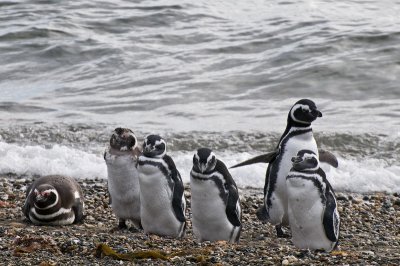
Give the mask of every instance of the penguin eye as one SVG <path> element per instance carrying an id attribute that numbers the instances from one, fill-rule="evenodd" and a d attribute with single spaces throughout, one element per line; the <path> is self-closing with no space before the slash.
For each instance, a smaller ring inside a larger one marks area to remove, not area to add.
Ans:
<path id="1" fill-rule="evenodd" d="M 208 163 L 207 162 L 208 166 L 213 166 L 215 164 L 215 160 L 216 160 L 214 156 L 213 155 L 211 159 Z"/>

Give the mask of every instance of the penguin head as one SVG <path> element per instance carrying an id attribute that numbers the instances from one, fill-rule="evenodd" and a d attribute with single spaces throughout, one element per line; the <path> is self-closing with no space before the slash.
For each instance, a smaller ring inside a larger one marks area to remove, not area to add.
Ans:
<path id="1" fill-rule="evenodd" d="M 193 158 L 193 168 L 196 172 L 205 174 L 213 171 L 216 165 L 217 161 L 215 154 L 209 149 L 207 148 L 199 148 Z"/>
<path id="2" fill-rule="evenodd" d="M 52 205 L 54 205 L 58 202 L 58 198 L 59 196 L 57 190 L 52 186 L 48 184 L 42 184 L 35 188 L 33 192 L 34 194 L 34 205 L 36 208 L 43 209 Z"/>
<path id="3" fill-rule="evenodd" d="M 137 139 L 133 131 L 128 128 L 123 128 L 119 127 L 114 130 L 110 140 L 110 145 L 111 147 L 120 151 L 126 151 L 133 150 L 137 145 Z"/>
<path id="4" fill-rule="evenodd" d="M 145 139 L 143 145 L 143 155 L 147 157 L 154 158 L 159 158 L 163 157 L 166 153 L 166 143 L 164 139 L 161 136 L 157 135 L 147 135 Z"/>
<path id="5" fill-rule="evenodd" d="M 303 99 L 298 101 L 294 104 L 289 112 L 288 119 L 288 123 L 299 125 L 308 126 L 315 120 L 319 117 L 322 117 L 322 113 L 318 110 L 314 102 L 308 99 Z"/>
<path id="6" fill-rule="evenodd" d="M 291 159 L 293 167 L 296 171 L 315 171 L 319 169 L 319 160 L 317 156 L 313 151 L 307 150 L 300 150 L 297 154 L 297 156 L 293 157 Z"/>

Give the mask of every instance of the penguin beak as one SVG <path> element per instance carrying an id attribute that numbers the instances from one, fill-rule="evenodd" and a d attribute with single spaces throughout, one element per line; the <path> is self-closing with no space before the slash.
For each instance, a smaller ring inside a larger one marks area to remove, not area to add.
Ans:
<path id="1" fill-rule="evenodd" d="M 149 146 L 145 146 L 144 148 L 144 152 L 151 152 L 151 147 Z"/>
<path id="2" fill-rule="evenodd" d="M 204 173 L 206 171 L 207 167 L 205 164 L 201 164 L 200 167 L 201 174 L 202 173 Z"/>
<path id="3" fill-rule="evenodd" d="M 296 157 L 292 157 L 291 161 L 293 162 L 291 163 L 300 163 L 302 160 L 302 158 L 298 156 L 294 156 Z"/>
<path id="4" fill-rule="evenodd" d="M 36 197 L 36 201 L 39 202 L 40 202 L 45 200 L 45 196 L 44 198 L 42 194 L 38 194 Z"/>
<path id="5" fill-rule="evenodd" d="M 313 109 L 311 113 L 315 118 L 319 117 L 322 117 L 322 114 L 319 110 L 315 109 L 314 110 Z"/>

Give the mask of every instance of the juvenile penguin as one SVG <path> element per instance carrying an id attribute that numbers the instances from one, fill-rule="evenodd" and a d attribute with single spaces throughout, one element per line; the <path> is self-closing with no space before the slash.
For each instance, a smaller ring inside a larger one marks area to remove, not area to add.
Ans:
<path id="1" fill-rule="evenodd" d="M 179 171 L 178 171 L 172 158 L 166 154 L 166 143 L 164 139 L 157 135 L 149 135 L 144 139 L 143 150 L 143 155 L 139 157 L 138 166 L 140 187 L 141 213 L 142 225 L 145 233 L 150 233 L 158 235 L 179 238 L 184 236 L 186 227 L 185 210 L 186 212 L 186 201 L 184 193 L 184 188 Z"/>
<path id="2" fill-rule="evenodd" d="M 35 225 L 69 225 L 69 224 L 81 222 L 84 216 L 84 200 L 82 191 L 80 185 L 72 178 L 64 176 L 54 175 L 49 176 L 44 176 L 34 181 L 27 190 L 26 195 L 26 199 L 23 208 L 24 215 Z"/>
<path id="3" fill-rule="evenodd" d="M 191 171 L 190 188 L 191 186 L 191 204 L 193 232 L 200 241 L 213 241 L 224 240 L 233 243 L 238 243 L 242 227 L 241 220 L 241 208 L 237 186 L 224 163 L 216 158 L 215 154 L 209 148 L 199 148 L 193 158 L 193 167 Z"/>
<path id="4" fill-rule="evenodd" d="M 302 249 L 331 251 L 337 244 L 339 232 L 340 219 L 338 214 L 336 198 L 333 189 L 327 179 L 324 171 L 319 166 L 318 156 L 312 151 L 306 150 L 302 150 L 297 153 L 297 156 L 292 158 L 293 166 L 286 179 L 288 199 L 288 210 L 289 222 L 292 234 L 292 240 L 295 246 Z"/>
<path id="5" fill-rule="evenodd" d="M 118 227 L 119 229 L 123 229 L 127 228 L 126 220 L 130 220 L 137 229 L 141 229 L 140 206 L 140 198 L 139 175 L 136 167 L 137 159 L 141 152 L 137 144 L 137 139 L 134 133 L 129 128 L 116 128 L 111 136 L 109 145 L 104 154 L 104 158 L 107 166 L 108 180 L 108 190 L 110 198 L 111 207 L 119 222 Z"/>
<path id="6" fill-rule="evenodd" d="M 311 123 L 319 117 L 322 117 L 322 114 L 317 108 L 314 102 L 308 99 L 302 99 L 295 103 L 291 108 L 288 115 L 286 128 L 277 146 L 276 151 L 263 155 L 254 158 L 232 167 L 236 167 L 261 162 L 265 162 L 269 163 L 266 174 L 264 190 L 264 205 L 259 208 L 257 215 L 259 219 L 268 221 L 272 224 L 276 226 L 277 237 L 285 237 L 287 236 L 280 227 L 288 225 L 287 204 L 287 200 L 286 177 L 292 166 L 291 158 L 296 155 L 299 150 L 306 149 L 313 151 L 318 157 L 318 151 L 316 142 L 314 138 Z M 330 152 L 324 152 L 324 159 L 332 165 L 337 167 L 337 160 Z"/>

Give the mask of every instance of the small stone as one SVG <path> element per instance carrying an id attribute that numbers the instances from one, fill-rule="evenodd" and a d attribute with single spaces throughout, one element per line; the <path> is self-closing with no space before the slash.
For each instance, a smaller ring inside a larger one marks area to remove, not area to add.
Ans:
<path id="1" fill-rule="evenodd" d="M 357 204 L 363 203 L 361 202 L 364 200 L 357 198 L 353 198 L 352 201 L 352 203 Z"/>
<path id="2" fill-rule="evenodd" d="M 282 261 L 282 265 L 289 265 L 289 260 L 285 259 Z"/>
<path id="3" fill-rule="evenodd" d="M 362 253 L 366 255 L 373 256 L 376 254 L 372 251 L 366 250 L 368 251 L 362 251 Z"/>
<path id="4" fill-rule="evenodd" d="M 19 178 L 21 179 L 16 179 L 15 182 L 15 184 L 23 184 L 27 181 L 26 180 L 25 178 Z"/>
<path id="5" fill-rule="evenodd" d="M 342 201 L 348 201 L 348 199 L 345 195 L 341 194 L 338 194 L 337 196 L 337 200 Z"/>

